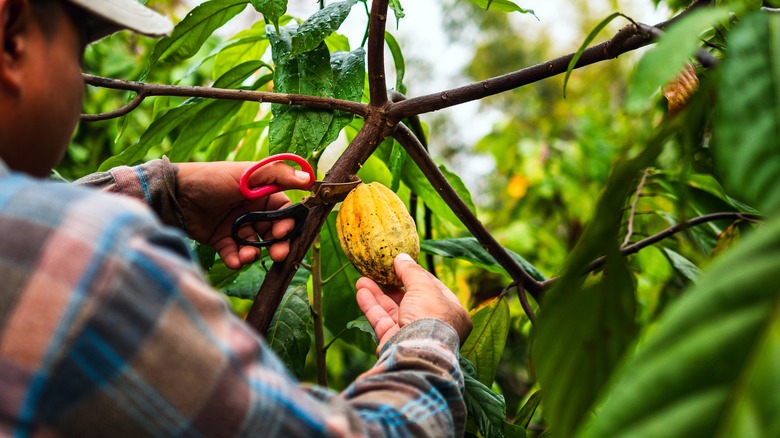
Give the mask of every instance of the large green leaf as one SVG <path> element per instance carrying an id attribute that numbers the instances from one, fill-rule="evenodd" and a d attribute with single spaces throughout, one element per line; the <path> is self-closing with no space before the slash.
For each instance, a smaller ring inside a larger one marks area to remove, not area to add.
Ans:
<path id="1" fill-rule="evenodd" d="M 203 44 L 214 31 L 222 26 L 246 8 L 247 0 L 211 0 L 202 3 L 194 8 L 174 29 L 171 35 L 163 38 L 158 41 L 153 50 L 147 65 L 146 72 L 157 62 L 178 61 L 189 58 L 196 54 Z M 146 76 L 145 72 L 142 77 Z"/>
<path id="2" fill-rule="evenodd" d="M 294 57 L 314 49 L 322 43 L 326 37 L 338 29 L 347 17 L 351 9 L 357 2 L 357 0 L 343 0 L 328 5 L 312 15 L 302 23 L 296 34 L 292 36 L 290 57 Z"/>
<path id="3" fill-rule="evenodd" d="M 476 378 L 485 385 L 491 385 L 494 379 L 498 364 L 503 354 L 509 329 L 510 315 L 508 302 L 505 297 L 496 297 L 482 304 L 470 312 L 473 328 L 471 333 L 460 350 L 462 355 L 474 364 L 476 371 Z"/>
<path id="4" fill-rule="evenodd" d="M 668 309 L 628 363 L 622 367 L 613 389 L 585 436 L 633 437 L 748 436 L 764 437 L 778 436 L 780 425 L 776 413 L 780 411 L 777 387 L 780 377 L 778 362 L 780 311 L 780 288 L 776 280 L 780 264 L 780 220 L 775 219 L 748 237 L 732 250 L 718 258 L 701 276 L 699 282 Z M 757 433 L 731 433 L 752 431 Z"/>
<path id="5" fill-rule="evenodd" d="M 334 97 L 334 81 L 329 52 L 326 45 L 322 43 L 316 48 L 293 58 L 289 57 L 291 50 L 291 38 L 296 32 L 296 28 L 292 25 L 279 29 L 279 34 L 267 28 L 276 67 L 274 78 L 275 92 L 327 97 Z M 312 109 L 278 104 L 272 104 L 272 117 L 270 128 L 270 153 L 291 152 L 306 157 L 310 156 L 326 135 L 333 117 L 333 111 Z"/>
<path id="6" fill-rule="evenodd" d="M 630 86 L 626 104 L 628 111 L 641 111 L 651 106 L 653 94 L 672 79 L 684 66 L 695 53 L 699 46 L 699 35 L 715 23 L 728 19 L 729 15 L 729 8 L 698 8 L 673 25 L 659 38 L 657 43 L 640 61 L 637 66 Z"/>
<path id="7" fill-rule="evenodd" d="M 780 173 L 780 17 L 775 14 L 758 12 L 745 17 L 740 25 L 728 37 L 728 55 L 722 64 L 715 124 L 714 149 L 715 165 L 727 190 L 739 199 L 767 212 L 780 208 L 780 187 L 777 183 Z"/>
<path id="8" fill-rule="evenodd" d="M 506 416 L 506 407 L 504 399 L 501 395 L 497 394 L 476 378 L 477 374 L 473 364 L 465 356 L 459 355 L 459 363 L 465 379 L 464 399 L 469 421 L 473 423 L 480 435 L 486 438 L 504 437 L 504 420 Z"/>
<path id="9" fill-rule="evenodd" d="M 339 52 L 331 54 L 331 65 L 333 70 L 334 86 L 334 98 L 359 102 L 362 96 L 365 82 L 365 52 L 361 47 L 351 52 Z M 354 117 L 352 113 L 336 110 L 327 131 L 315 150 L 321 150 L 337 139 L 342 129 L 350 123 Z"/>
<path id="10" fill-rule="evenodd" d="M 421 250 L 433 254 L 448 258 L 457 258 L 467 260 L 479 266 L 492 272 L 503 272 L 505 271 L 479 242 L 476 238 L 472 237 L 466 238 L 455 238 L 436 240 L 426 240 L 421 242 Z M 527 261 L 519 255 L 509 250 L 506 251 L 522 266 L 524 270 L 537 280 L 542 281 L 546 280 L 546 277 Z"/>
<path id="11" fill-rule="evenodd" d="M 306 358 L 311 345 L 311 338 L 308 332 L 308 328 L 311 322 L 311 315 L 306 282 L 301 283 L 294 280 L 288 288 L 279 305 L 271 321 L 267 334 L 267 341 L 269 345 L 279 356 L 293 373 L 300 378 L 303 374 Z"/>

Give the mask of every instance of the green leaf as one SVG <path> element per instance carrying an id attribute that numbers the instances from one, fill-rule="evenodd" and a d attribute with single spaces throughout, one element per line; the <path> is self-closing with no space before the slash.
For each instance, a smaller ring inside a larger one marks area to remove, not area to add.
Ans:
<path id="1" fill-rule="evenodd" d="M 294 58 L 289 57 L 291 49 L 291 37 L 297 31 L 293 25 L 280 28 L 280 34 L 267 30 L 271 43 L 274 61 L 277 66 L 274 76 L 275 92 L 327 97 L 334 97 L 334 81 L 329 52 L 326 45 L 322 43 L 315 49 Z M 311 109 L 278 104 L 272 104 L 273 117 L 270 126 L 270 153 L 291 152 L 306 157 L 310 156 L 328 132 L 333 116 L 333 111 Z"/>
<path id="2" fill-rule="evenodd" d="M 645 146 L 636 158 L 616 163 L 593 216 L 568 259 L 563 273 L 545 294 L 536 325 L 532 352 L 539 385 L 544 394 L 542 402 L 545 418 L 558 436 L 572 436 L 587 417 L 621 357 L 635 336 L 636 300 L 634 294 L 635 283 L 625 260 L 619 251 L 620 212 L 629 198 L 639 174 L 653 162 L 670 136 L 669 126 L 663 123 L 649 141 L 640 140 Z M 606 254 L 606 264 L 601 283 L 587 282 L 584 274 L 589 263 L 602 254 Z"/>
<path id="3" fill-rule="evenodd" d="M 509 330 L 510 318 L 508 300 L 504 297 L 495 297 L 485 302 L 470 312 L 473 328 L 471 333 L 461 348 L 461 354 L 474 364 L 477 373 L 476 378 L 485 385 L 491 385 L 494 379 L 497 368 L 503 354 Z"/>
<path id="4" fill-rule="evenodd" d="M 361 276 L 349 261 L 341 248 L 337 235 L 335 222 L 337 213 L 333 212 L 329 216 L 321 231 L 320 240 L 323 286 L 323 308 L 324 324 L 331 333 L 339 333 L 349 324 L 363 315 L 357 305 L 355 283 Z M 376 352 L 376 343 L 373 337 L 373 330 L 365 333 L 357 330 L 349 330 L 342 335 L 343 340 L 359 348 L 363 351 L 373 356 Z"/>
<path id="5" fill-rule="evenodd" d="M 403 175 L 403 181 L 412 191 L 418 195 L 437 217 L 446 220 L 456 226 L 462 226 L 460 221 L 447 203 L 443 200 L 438 192 L 431 184 L 416 164 L 411 160 L 405 160 Z M 439 168 L 461 198 L 472 211 L 476 211 L 470 193 L 461 179 L 457 174 L 451 172 L 442 165 Z"/>
<path id="6" fill-rule="evenodd" d="M 496 437 L 503 437 L 505 413 L 506 409 L 504 398 L 494 392 L 476 378 L 476 371 L 473 364 L 466 358 L 460 354 L 459 359 L 460 367 L 464 374 L 465 385 L 464 394 L 464 399 L 469 420 L 474 422 L 482 436 L 487 438 Z"/>
<path id="7" fill-rule="evenodd" d="M 259 262 L 245 267 L 240 270 L 235 270 L 228 268 L 220 258 L 207 273 L 207 281 L 215 288 L 230 296 L 243 299 L 254 299 L 265 277 L 265 272 Z"/>
<path id="8" fill-rule="evenodd" d="M 406 17 L 402 6 L 399 0 L 389 0 L 389 7 L 393 12 L 396 18 L 396 28 L 401 18 Z"/>
<path id="9" fill-rule="evenodd" d="M 214 31 L 222 26 L 245 9 L 248 0 L 213 0 L 204 2 L 192 9 L 182 21 L 176 25 L 171 35 L 163 38 L 158 41 L 153 50 L 142 78 L 146 78 L 146 74 L 157 62 L 180 61 L 192 57 L 199 51 L 203 44 Z"/>
<path id="10" fill-rule="evenodd" d="M 144 158 L 151 147 L 161 144 L 167 135 L 181 124 L 195 116 L 200 111 L 205 107 L 203 99 L 189 99 L 177 107 L 171 109 L 163 115 L 155 120 L 136 142 L 118 154 L 104 161 L 100 166 L 99 170 L 104 171 L 120 165 L 130 165 L 138 163 Z"/>
<path id="11" fill-rule="evenodd" d="M 323 42 L 325 38 L 338 29 L 347 17 L 351 9 L 357 2 L 357 0 L 345 0 L 329 4 L 312 15 L 298 28 L 298 32 L 292 36 L 290 57 L 295 57 L 316 48 Z"/>
<path id="12" fill-rule="evenodd" d="M 674 268 L 680 273 L 691 281 L 696 282 L 701 272 L 699 268 L 692 262 L 678 253 L 668 248 L 661 248 Z"/>
<path id="13" fill-rule="evenodd" d="M 346 328 L 349 329 L 356 329 L 370 335 L 373 339 L 376 345 L 378 345 L 378 339 L 375 332 L 373 328 L 367 320 L 366 316 L 362 315 L 356 319 L 347 323 Z"/>
<path id="14" fill-rule="evenodd" d="M 249 28 L 239 33 L 222 45 L 216 55 L 213 68 L 213 77 L 218 78 L 234 67 L 248 61 L 253 61 L 260 60 L 270 46 L 270 42 L 265 32 L 265 27 L 261 21 Z"/>
<path id="15" fill-rule="evenodd" d="M 566 89 L 569 78 L 581 56 L 585 50 L 600 32 L 608 24 L 614 19 L 619 16 L 625 16 L 621 13 L 617 12 L 610 15 L 599 23 L 588 35 L 575 53 L 569 64 L 564 78 L 563 89 L 563 96 L 566 97 Z"/>
<path id="16" fill-rule="evenodd" d="M 715 166 L 726 189 L 736 197 L 766 212 L 776 210 L 780 205 L 780 185 L 776 184 L 780 176 L 780 142 L 780 42 L 780 18 L 775 14 L 757 12 L 743 18 L 742 23 L 732 31 L 728 38 L 728 55 L 722 64 L 720 75 L 719 93 L 714 126 L 714 143 L 713 147 Z"/>
<path id="17" fill-rule="evenodd" d="M 541 402 L 541 391 L 536 391 L 530 396 L 526 402 L 522 407 L 519 412 L 514 421 L 514 423 L 523 427 L 527 428 Z"/>
<path id="18" fill-rule="evenodd" d="M 615 366 L 635 335 L 635 305 L 633 280 L 624 259 L 617 251 L 613 251 L 608 258 L 603 283 L 557 297 L 556 301 L 546 300 L 537 325 L 537 335 L 534 342 L 537 375 L 545 393 L 543 401 L 545 417 L 561 436 L 571 436 L 585 418 Z"/>
<path id="19" fill-rule="evenodd" d="M 536 16 L 533 10 L 522 8 L 510 1 L 506 0 L 468 0 L 482 9 L 503 12 L 519 12 L 524 14 L 528 13 Z"/>
<path id="20" fill-rule="evenodd" d="M 717 259 L 704 272 L 697 283 L 668 308 L 638 348 L 636 354 L 623 366 L 614 382 L 614 390 L 606 400 L 585 436 L 594 437 L 623 437 L 662 436 L 671 438 L 697 436 L 778 436 L 780 426 L 776 414 L 780 409 L 777 387 L 780 377 L 780 368 L 777 364 L 780 289 L 776 280 L 780 264 L 780 222 L 777 218 L 746 238 L 737 246 Z M 759 430 L 757 434 L 731 434 L 731 431 Z"/>
<path id="21" fill-rule="evenodd" d="M 177 138 L 168 154 L 169 158 L 172 162 L 185 162 L 191 157 L 193 153 L 205 147 L 211 143 L 228 122 L 238 111 L 241 107 L 243 102 L 239 101 L 216 101 L 199 113 L 198 117 L 194 118 L 182 128 L 182 132 Z"/>
<path id="22" fill-rule="evenodd" d="M 467 260 L 479 266 L 492 272 L 505 272 L 504 270 L 479 242 L 476 238 L 472 237 L 466 238 L 455 238 L 436 240 L 426 240 L 421 242 L 421 250 L 433 254 L 448 258 L 457 258 Z M 546 277 L 527 261 L 519 255 L 509 250 L 507 250 L 512 257 L 524 268 L 524 270 L 537 280 L 542 281 L 546 280 Z"/>
<path id="23" fill-rule="evenodd" d="M 306 360 L 311 344 L 311 338 L 308 332 L 308 328 L 311 322 L 311 314 L 306 283 L 297 283 L 289 286 L 279 305 L 270 323 L 266 338 L 269 345 L 285 363 L 295 376 L 302 377 Z"/>
<path id="24" fill-rule="evenodd" d="M 279 31 L 279 22 L 281 17 L 286 13 L 288 2 L 287 0 L 250 0 L 250 2 L 256 10 L 262 14 L 267 22 L 271 22 L 278 33 Z"/>
<path id="25" fill-rule="evenodd" d="M 402 179 L 402 174 L 407 156 L 408 156 L 404 148 L 396 142 L 393 142 L 392 150 L 388 165 L 389 168 L 392 175 L 392 183 L 390 189 L 395 192 L 397 192 L 400 186 Z"/>
<path id="26" fill-rule="evenodd" d="M 335 93 L 334 97 L 338 99 L 359 102 L 362 97 L 365 79 L 365 52 L 361 47 L 351 52 L 339 52 L 331 54 L 331 64 L 333 71 Z M 354 117 L 352 113 L 336 110 L 333 114 L 333 118 L 326 133 L 315 150 L 322 150 L 337 139 L 342 129 L 350 123 Z"/>
<path id="27" fill-rule="evenodd" d="M 108 159 L 100 165 L 100 170 L 106 170 L 119 165 L 128 165 L 140 162 L 151 148 L 160 145 L 173 130 L 186 123 L 196 127 L 199 122 L 198 116 L 200 112 L 214 105 L 224 109 L 232 109 L 234 105 L 227 105 L 228 101 L 218 102 L 201 98 L 190 98 L 177 107 L 170 110 L 154 121 L 137 142 L 117 155 Z M 235 88 L 264 64 L 260 61 L 252 61 L 240 65 L 223 74 L 214 84 L 214 88 Z M 181 134 L 189 141 L 196 139 L 185 132 Z M 214 114 L 221 115 L 220 111 L 212 110 L 208 118 L 212 118 Z M 185 151 L 177 153 L 183 156 Z M 192 146 L 188 143 L 186 147 Z"/>
<path id="28" fill-rule="evenodd" d="M 219 161 L 226 160 L 231 152 L 233 152 L 250 129 L 255 129 L 258 127 L 266 128 L 267 122 L 253 122 L 260 110 L 258 102 L 243 102 L 236 115 L 225 124 L 219 135 L 213 139 L 212 144 L 209 149 L 206 161 Z"/>
<path id="29" fill-rule="evenodd" d="M 682 70 L 685 64 L 696 52 L 699 47 L 700 34 L 715 23 L 728 20 L 730 11 L 726 8 L 698 8 L 671 26 L 658 40 L 657 44 L 640 59 L 631 81 L 626 102 L 627 111 L 640 112 L 648 108 L 652 103 L 652 96 Z"/>
<path id="30" fill-rule="evenodd" d="M 407 92 L 406 88 L 403 82 L 405 75 L 405 60 L 399 44 L 393 35 L 386 31 L 385 34 L 385 41 L 392 56 L 396 72 L 396 80 L 395 89 L 400 93 L 405 95 Z"/>

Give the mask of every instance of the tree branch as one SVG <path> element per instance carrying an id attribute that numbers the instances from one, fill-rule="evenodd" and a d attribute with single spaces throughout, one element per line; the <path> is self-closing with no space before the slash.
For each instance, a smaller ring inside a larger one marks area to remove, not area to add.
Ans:
<path id="1" fill-rule="evenodd" d="M 134 100 L 152 96 L 174 96 L 264 102 L 312 107 L 322 109 L 343 110 L 365 118 L 368 111 L 368 106 L 362 103 L 339 99 L 305 95 L 255 91 L 240 89 L 228 89 L 198 86 L 187 86 L 145 83 L 132 81 L 127 81 L 83 74 L 85 83 L 94 86 L 121 90 L 134 91 L 140 94 Z M 99 120 L 106 119 L 105 115 L 115 113 L 119 116 L 127 113 L 121 113 L 129 104 L 117 110 L 99 115 L 82 115 L 82 120 L 89 120 L 98 116 L 103 116 Z M 138 101 L 131 110 L 141 103 Z"/>
<path id="2" fill-rule="evenodd" d="M 472 234 L 510 275 L 519 287 L 527 289 L 537 300 L 542 289 L 541 284 L 525 271 L 522 267 L 495 239 L 474 214 L 461 198 L 411 131 L 405 125 L 401 124 L 397 128 L 393 136 L 403 147 L 450 208 Z"/>
<path id="3" fill-rule="evenodd" d="M 81 114 L 81 120 L 83 121 L 92 122 L 111 119 L 126 115 L 139 106 L 148 95 L 144 90 L 140 90 L 136 95 L 129 103 L 115 110 L 97 114 Z"/>
<path id="4" fill-rule="evenodd" d="M 392 106 L 388 111 L 388 115 L 395 120 L 401 120 L 414 115 L 435 111 L 491 96 L 545 79 L 566 72 L 575 53 L 567 55 L 507 74 L 464 86 L 427 95 L 408 99 Z M 602 61 L 615 58 L 624 53 L 635 50 L 651 43 L 653 37 L 632 24 L 623 28 L 611 39 L 586 49 L 582 54 L 574 68 L 579 68 Z M 694 9 L 708 5 L 713 0 L 698 0 L 681 13 L 669 20 L 655 25 L 659 29 L 663 29 L 680 19 Z"/>
<path id="5" fill-rule="evenodd" d="M 367 47 L 368 64 L 367 64 L 370 99 L 370 106 L 378 108 L 383 107 L 389 102 L 386 85 L 384 66 L 384 51 L 385 47 L 384 36 L 386 25 L 388 5 L 388 0 L 373 0 L 369 21 L 369 31 Z"/>

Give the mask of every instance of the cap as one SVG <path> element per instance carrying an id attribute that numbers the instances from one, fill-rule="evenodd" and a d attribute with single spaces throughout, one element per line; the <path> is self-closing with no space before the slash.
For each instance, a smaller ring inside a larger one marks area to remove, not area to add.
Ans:
<path id="1" fill-rule="evenodd" d="M 95 20 L 89 23 L 90 28 L 88 37 L 91 42 L 123 29 L 128 29 L 149 36 L 162 36 L 170 33 L 173 28 L 172 22 L 167 18 L 133 0 L 66 0 L 89 13 Z"/>

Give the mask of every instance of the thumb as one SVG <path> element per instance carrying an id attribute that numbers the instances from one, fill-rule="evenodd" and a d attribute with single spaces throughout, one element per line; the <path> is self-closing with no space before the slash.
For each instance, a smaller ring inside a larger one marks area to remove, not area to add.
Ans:
<path id="1" fill-rule="evenodd" d="M 428 275 L 424 269 L 418 264 L 414 260 L 411 256 L 405 253 L 400 253 L 395 257 L 394 264 L 396 273 L 406 289 L 408 294 L 410 289 L 414 289 L 420 285 L 428 283 L 429 281 Z"/>

